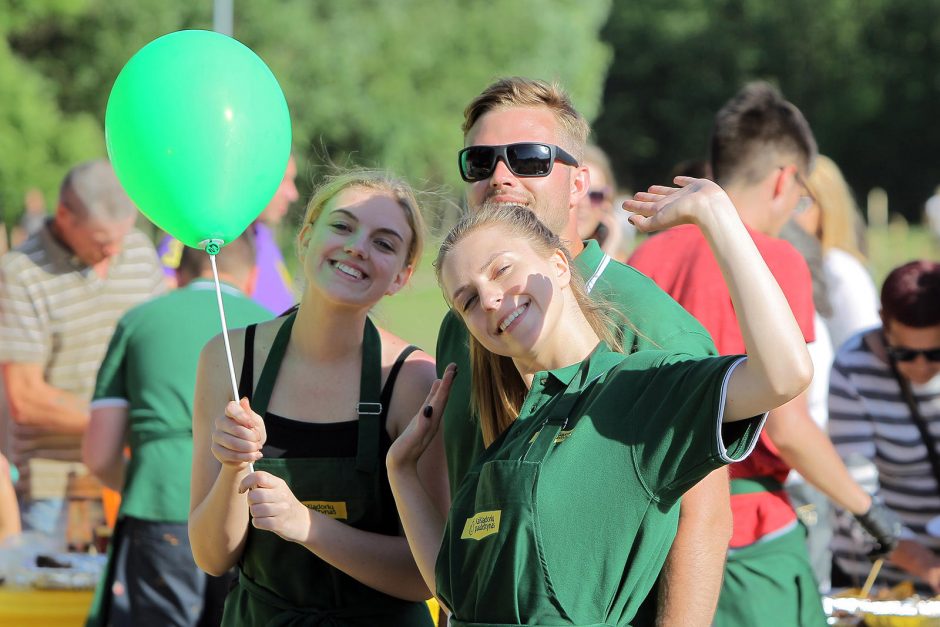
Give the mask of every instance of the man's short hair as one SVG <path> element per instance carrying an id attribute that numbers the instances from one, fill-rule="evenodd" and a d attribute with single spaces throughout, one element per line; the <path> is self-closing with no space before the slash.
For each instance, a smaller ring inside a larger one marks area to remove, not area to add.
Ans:
<path id="1" fill-rule="evenodd" d="M 810 174 L 817 152 L 816 142 L 808 123 L 798 108 L 786 100 L 776 88 L 765 82 L 751 82 L 721 108 L 716 115 L 711 141 L 711 161 L 713 174 L 718 183 L 724 185 L 740 182 L 751 184 L 762 180 L 772 169 L 794 163 L 804 175 Z"/>
<path id="2" fill-rule="evenodd" d="M 80 219 L 95 219 L 107 222 L 119 222 L 136 215 L 137 209 L 120 184 L 110 163 L 105 158 L 82 163 L 72 168 L 65 177 L 60 188 L 60 202 L 74 215 Z"/>
<path id="3" fill-rule="evenodd" d="M 564 148 L 580 161 L 590 132 L 589 124 L 574 107 L 568 94 L 559 84 L 521 77 L 507 77 L 495 81 L 469 103 L 464 112 L 464 122 L 462 128 L 465 137 L 480 118 L 490 111 L 514 107 L 546 107 L 553 113 L 558 123 L 561 136 L 568 142 Z"/>
<path id="4" fill-rule="evenodd" d="M 256 264 L 256 248 L 253 227 L 249 228 L 237 238 L 223 247 L 216 257 L 216 262 L 219 273 L 227 274 L 237 278 L 243 278 L 249 274 Z M 202 275 L 211 270 L 211 262 L 208 254 L 203 250 L 193 248 L 184 245 L 177 272 L 191 279 Z"/>

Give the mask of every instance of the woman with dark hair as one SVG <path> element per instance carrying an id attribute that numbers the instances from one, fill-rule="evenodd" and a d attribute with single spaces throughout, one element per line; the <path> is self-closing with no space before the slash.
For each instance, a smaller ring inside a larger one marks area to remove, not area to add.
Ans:
<path id="1" fill-rule="evenodd" d="M 892 270 L 881 289 L 881 327 L 855 336 L 838 350 L 830 377 L 829 431 L 836 448 L 851 467 L 870 461 L 877 470 L 876 494 L 899 516 L 908 531 L 881 571 L 880 580 L 890 585 L 915 577 L 915 584 L 923 593 L 940 594 L 940 461 L 940 273 L 940 262 L 914 261 Z M 862 581 L 870 569 L 869 544 L 847 517 L 840 516 L 832 547 L 837 565 L 854 580 Z"/>
<path id="2" fill-rule="evenodd" d="M 471 333 L 472 394 L 488 447 L 457 489 L 446 521 L 421 483 L 417 470 L 428 442 L 433 441 L 451 382 L 456 374 L 450 365 L 405 433 L 391 447 L 388 458 L 389 477 L 410 546 L 427 585 L 452 612 L 451 625 L 630 625 L 657 577 L 676 532 L 680 496 L 716 467 L 744 458 L 756 442 L 765 412 L 797 396 L 811 379 L 812 368 L 802 335 L 782 294 L 724 191 L 711 181 L 677 178 L 680 188 L 654 187 L 626 204 L 638 229 L 644 232 L 683 223 L 699 224 L 718 256 L 744 331 L 749 355 L 697 359 L 661 351 L 620 352 L 607 308 L 586 295 L 562 242 L 526 208 L 484 209 L 461 221 L 444 240 L 436 265 L 445 297 Z M 824 623 L 821 606 L 814 614 Z"/>

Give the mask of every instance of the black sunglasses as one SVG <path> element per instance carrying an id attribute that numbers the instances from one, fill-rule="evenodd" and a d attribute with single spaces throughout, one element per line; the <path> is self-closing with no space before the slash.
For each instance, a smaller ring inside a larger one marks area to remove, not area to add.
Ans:
<path id="1" fill-rule="evenodd" d="M 473 182 L 485 180 L 492 175 L 498 160 L 502 160 L 513 174 L 520 177 L 544 177 L 549 175 L 556 160 L 575 167 L 580 165 L 573 156 L 556 145 L 532 142 L 521 142 L 505 145 L 480 145 L 466 147 L 458 152 L 458 162 L 460 173 L 464 181 Z"/>
<path id="2" fill-rule="evenodd" d="M 925 349 L 915 349 L 898 346 L 888 346 L 886 350 L 892 358 L 900 362 L 905 362 L 914 361 L 919 355 L 923 355 L 929 362 L 940 362 L 940 347 Z"/>

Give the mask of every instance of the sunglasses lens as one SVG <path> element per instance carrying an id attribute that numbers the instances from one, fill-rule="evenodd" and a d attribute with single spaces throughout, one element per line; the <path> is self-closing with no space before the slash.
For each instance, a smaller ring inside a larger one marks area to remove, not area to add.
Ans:
<path id="1" fill-rule="evenodd" d="M 477 181 L 486 179 L 491 175 L 495 159 L 494 158 L 495 151 L 493 147 L 485 146 L 480 146 L 476 147 L 471 147 L 460 153 L 460 168 L 464 178 L 469 181 Z"/>
<path id="2" fill-rule="evenodd" d="M 528 143 L 512 144 L 506 147 L 506 155 L 511 169 L 517 176 L 545 176 L 550 173 L 552 164 L 550 147 L 544 144 Z"/>
<path id="3" fill-rule="evenodd" d="M 915 351 L 909 349 L 893 347 L 890 351 L 891 355 L 898 361 L 905 362 L 912 361 L 916 359 L 918 353 Z"/>
<path id="4" fill-rule="evenodd" d="M 606 199 L 606 192 L 602 191 L 595 190 L 588 193 L 590 201 L 594 204 L 602 204 Z"/>
<path id="5" fill-rule="evenodd" d="M 918 356 L 922 354 L 928 361 L 935 362 L 940 362 L 940 348 L 918 350 L 900 347 L 889 347 L 889 353 L 898 361 L 903 362 L 907 362 L 916 360 Z"/>

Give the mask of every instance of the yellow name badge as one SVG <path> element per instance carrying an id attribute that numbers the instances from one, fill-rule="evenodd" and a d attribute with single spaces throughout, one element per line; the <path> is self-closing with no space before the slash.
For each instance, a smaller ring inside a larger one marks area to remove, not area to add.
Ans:
<path id="1" fill-rule="evenodd" d="M 316 501 L 301 501 L 302 504 L 311 509 L 337 520 L 345 520 L 348 519 L 346 502 Z"/>
<path id="2" fill-rule="evenodd" d="M 481 512 L 467 519 L 461 538 L 461 539 L 480 540 L 488 536 L 498 533 L 500 524 L 501 510 Z"/>

